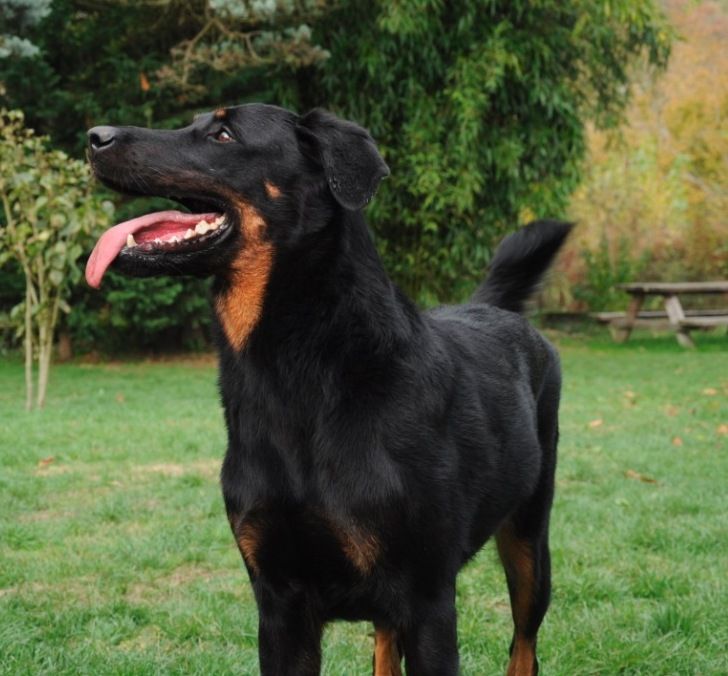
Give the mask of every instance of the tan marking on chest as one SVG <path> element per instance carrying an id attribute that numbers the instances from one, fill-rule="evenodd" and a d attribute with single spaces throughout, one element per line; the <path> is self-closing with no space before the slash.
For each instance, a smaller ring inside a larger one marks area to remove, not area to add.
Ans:
<path id="1" fill-rule="evenodd" d="M 362 575 L 369 575 L 380 553 L 380 544 L 375 535 L 357 526 L 347 525 L 347 526 L 331 523 L 332 529 L 343 550 L 345 556 Z"/>
<path id="2" fill-rule="evenodd" d="M 276 199 L 280 197 L 282 193 L 279 187 L 269 181 L 265 181 L 264 186 L 268 197 L 272 199 Z"/>
<path id="3" fill-rule="evenodd" d="M 264 240 L 266 224 L 258 212 L 250 204 L 240 202 L 237 206 L 243 233 L 244 244 L 232 265 L 229 277 L 229 288 L 216 299 L 216 311 L 226 337 L 234 349 L 241 350 L 260 319 L 265 293 L 273 262 L 273 246 Z"/>

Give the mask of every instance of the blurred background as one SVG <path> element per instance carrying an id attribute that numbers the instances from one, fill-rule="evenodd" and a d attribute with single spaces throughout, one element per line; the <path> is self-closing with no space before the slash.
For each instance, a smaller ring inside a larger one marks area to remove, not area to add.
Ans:
<path id="1" fill-rule="evenodd" d="M 388 270 L 405 291 L 425 305 L 463 300 L 483 274 L 495 244 L 507 232 L 536 216 L 575 219 L 580 226 L 540 307 L 552 311 L 593 311 L 624 307 L 626 299 L 613 285 L 638 278 L 672 281 L 715 279 L 728 275 L 728 135 L 726 131 L 728 104 L 728 14 L 724 3 L 663 0 L 592 2 L 444 2 L 440 0 L 371 3 L 321 0 L 237 2 L 233 0 L 14 0 L 0 4 L 0 106 L 7 111 L 23 111 L 22 127 L 45 137 L 44 146 L 83 161 L 86 129 L 99 123 L 173 127 L 188 124 L 195 112 L 251 101 L 273 102 L 300 111 L 322 105 L 371 129 L 392 171 L 367 212 Z M 194 280 L 122 280 L 111 274 L 99 294 L 84 287 L 77 274 L 97 234 L 110 224 L 152 208 L 138 200 L 129 204 L 96 185 L 77 198 L 98 215 L 71 238 L 81 247 L 68 274 L 67 310 L 58 316 L 64 350 L 109 352 L 206 347 L 209 327 L 206 283 Z M 22 339 L 10 313 L 25 296 L 22 268 L 16 256 L 4 256 L 0 270 L 0 321 L 5 348 Z M 16 175 L 17 158 L 4 158 L 3 174 Z M 4 114 L 5 143 L 10 142 L 9 120 Z"/>

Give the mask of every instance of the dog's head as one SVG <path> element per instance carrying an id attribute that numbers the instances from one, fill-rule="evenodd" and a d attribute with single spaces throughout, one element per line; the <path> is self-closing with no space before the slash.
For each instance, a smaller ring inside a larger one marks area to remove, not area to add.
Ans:
<path id="1" fill-rule="evenodd" d="M 141 216 L 113 227 L 100 238 L 86 266 L 88 284 L 97 288 L 110 264 L 128 275 L 145 276 L 168 274 L 218 275 L 245 274 L 245 266 L 254 266 L 259 256 L 270 258 L 274 250 L 295 248 L 314 224 L 305 214 L 328 212 L 334 209 L 361 210 L 373 195 L 380 180 L 389 173 L 370 135 L 363 128 L 317 109 L 301 117 L 274 105 L 248 104 L 197 116 L 191 125 L 177 130 L 158 130 L 130 127 L 95 127 L 88 132 L 90 161 L 96 176 L 114 190 L 133 195 L 166 197 L 180 203 L 186 210 L 169 210 Z"/>

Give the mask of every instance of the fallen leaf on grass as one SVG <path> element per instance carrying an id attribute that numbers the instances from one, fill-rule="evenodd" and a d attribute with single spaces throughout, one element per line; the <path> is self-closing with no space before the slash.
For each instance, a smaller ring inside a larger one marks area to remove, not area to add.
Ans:
<path id="1" fill-rule="evenodd" d="M 597 419 L 590 421 L 588 424 L 589 427 L 593 429 L 599 427 L 603 424 L 603 420 L 601 419 Z"/>
<path id="2" fill-rule="evenodd" d="M 679 447 L 683 445 L 683 441 L 681 437 L 677 436 L 672 439 L 672 444 L 677 447 Z"/>
<path id="3" fill-rule="evenodd" d="M 624 396 L 629 399 L 634 399 L 636 396 L 635 392 L 631 391 L 632 390 L 628 390 L 624 392 Z"/>
<path id="4" fill-rule="evenodd" d="M 702 392 L 704 394 L 709 396 L 713 396 L 717 394 L 717 389 L 710 387 L 709 388 L 705 388 Z"/>
<path id="5" fill-rule="evenodd" d="M 37 464 L 38 467 L 44 467 L 54 462 L 56 457 L 52 456 L 48 456 L 50 457 L 43 458 L 38 461 Z"/>
<path id="6" fill-rule="evenodd" d="M 636 480 L 638 480 L 645 483 L 656 484 L 658 483 L 656 479 L 642 474 L 633 470 L 629 469 L 625 471 L 625 477 Z"/>
<path id="7" fill-rule="evenodd" d="M 664 411 L 667 416 L 673 417 L 677 416 L 679 412 L 679 408 L 675 405 L 669 404 L 664 407 Z"/>
<path id="8" fill-rule="evenodd" d="M 717 428 L 717 433 L 721 435 L 728 435 L 728 424 L 720 424 Z"/>
<path id="9" fill-rule="evenodd" d="M 117 393 L 115 397 L 116 401 L 119 403 L 124 403 L 125 401 L 125 397 L 123 393 Z"/>

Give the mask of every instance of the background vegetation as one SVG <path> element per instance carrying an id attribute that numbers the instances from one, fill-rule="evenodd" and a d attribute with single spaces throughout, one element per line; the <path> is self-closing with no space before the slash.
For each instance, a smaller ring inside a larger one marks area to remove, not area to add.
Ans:
<path id="1" fill-rule="evenodd" d="M 632 103 L 627 107 L 625 124 L 610 133 L 588 127 L 588 150 L 583 181 L 570 200 L 569 215 L 581 224 L 568 256 L 561 264 L 566 282 L 560 286 L 568 292 L 561 303 L 579 301 L 591 308 L 624 307 L 626 301 L 612 290 L 613 283 L 637 278 L 671 281 L 725 279 L 728 273 L 728 55 L 724 46 L 728 38 L 728 14 L 725 3 L 668 1 L 664 4 L 678 33 L 667 70 L 657 78 L 649 67 L 634 70 Z"/>
<path id="2" fill-rule="evenodd" d="M 371 128 L 393 171 L 368 213 L 388 268 L 405 290 L 424 303 L 462 299 L 481 275 L 497 238 L 532 216 L 563 216 L 582 174 L 588 124 L 599 130 L 616 125 L 629 98 L 629 82 L 636 68 L 665 66 L 673 34 L 656 0 L 600 0 L 534 3 L 499 0 L 410 0 L 399 2 L 257 0 L 246 3 L 229 0 L 53 0 L 17 0 L 0 10 L 0 32 L 6 45 L 24 41 L 26 48 L 0 60 L 3 106 L 24 110 L 29 126 L 50 136 L 53 145 L 81 158 L 87 128 L 100 122 L 165 126 L 185 125 L 198 110 L 253 100 L 275 102 L 301 110 L 320 104 Z M 77 342 L 112 350 L 118 346 L 168 346 L 170 334 L 197 342 L 206 335 L 203 321 L 190 333 L 173 330 L 188 325 L 207 289 L 199 281 L 142 281 L 124 286 L 129 305 L 120 310 L 121 285 L 111 280 L 98 294 L 77 288 L 67 326 Z M 147 321 L 142 336 L 127 314 L 133 304 Z M 114 198 L 120 219 L 143 208 Z M 152 299 L 171 324 L 146 312 Z"/>

